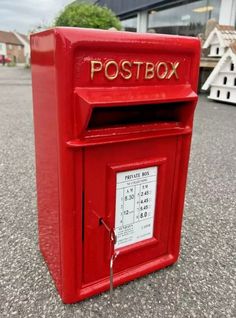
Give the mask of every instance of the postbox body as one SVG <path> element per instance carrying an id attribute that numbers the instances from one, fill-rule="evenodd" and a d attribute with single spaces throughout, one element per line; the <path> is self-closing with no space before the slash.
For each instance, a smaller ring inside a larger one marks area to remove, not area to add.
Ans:
<path id="1" fill-rule="evenodd" d="M 179 253 L 182 216 L 194 112 L 197 100 L 196 94 L 200 51 L 199 41 L 193 38 L 70 28 L 57 28 L 36 34 L 31 37 L 33 94 L 35 134 L 39 237 L 40 248 L 64 303 L 72 303 L 109 289 L 110 283 L 110 273 L 111 243 L 115 254 L 113 282 L 115 286 L 175 263 Z M 114 230 L 116 237 L 115 246 L 108 229 Z"/>

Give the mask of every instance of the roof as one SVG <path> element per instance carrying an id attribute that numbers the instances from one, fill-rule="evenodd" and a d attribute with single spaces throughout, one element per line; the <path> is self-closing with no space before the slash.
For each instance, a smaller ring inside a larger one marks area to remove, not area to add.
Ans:
<path id="1" fill-rule="evenodd" d="M 223 31 L 235 31 L 235 28 L 233 26 L 227 25 L 219 25 L 219 23 L 216 27 L 218 30 Z"/>
<path id="2" fill-rule="evenodd" d="M 0 32 L 0 42 L 3 43 L 18 45 L 23 45 L 13 32 L 1 31 Z"/>
<path id="3" fill-rule="evenodd" d="M 15 35 L 21 43 L 21 44 L 25 46 L 25 47 L 30 45 L 29 39 L 26 35 L 16 32 L 14 32 Z"/>
<path id="4" fill-rule="evenodd" d="M 19 33 L 18 31 L 17 33 L 18 35 L 23 38 L 23 40 L 27 42 L 28 43 L 30 43 L 28 36 L 24 34 Z"/>
<path id="5" fill-rule="evenodd" d="M 212 31 L 209 35 L 203 46 L 203 48 L 207 48 L 210 46 L 213 39 L 215 35 L 218 37 L 219 43 L 221 47 L 229 47 L 232 42 L 235 41 L 236 41 L 236 31 L 232 26 L 224 25 L 217 25 Z"/>
<path id="6" fill-rule="evenodd" d="M 236 55 L 236 41 L 232 42 L 234 43 L 231 43 L 230 47 L 234 54 Z"/>
<path id="7" fill-rule="evenodd" d="M 236 41 L 234 42 L 233 42 L 224 54 L 219 61 L 202 87 L 203 90 L 207 90 L 213 82 L 216 77 L 225 63 L 227 62 L 228 58 L 230 58 L 232 62 L 236 65 Z"/>

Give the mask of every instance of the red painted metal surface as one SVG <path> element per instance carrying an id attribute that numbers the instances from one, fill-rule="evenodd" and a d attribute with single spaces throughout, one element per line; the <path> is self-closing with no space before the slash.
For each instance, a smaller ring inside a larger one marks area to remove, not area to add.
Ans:
<path id="1" fill-rule="evenodd" d="M 66 28 L 58 28 L 35 34 L 31 36 L 33 94 L 35 133 L 39 231 L 39 240 L 40 248 L 64 303 L 72 303 L 109 289 L 109 236 L 107 231 L 98 221 L 98 217 L 102 217 L 112 228 L 115 224 L 116 181 L 117 173 L 154 166 L 158 167 L 158 175 L 153 237 L 118 249 L 119 255 L 114 264 L 114 286 L 118 285 L 169 265 L 176 262 L 179 254 L 181 226 L 194 111 L 197 101 L 196 95 L 199 63 L 200 45 L 197 39 L 171 36 Z"/>

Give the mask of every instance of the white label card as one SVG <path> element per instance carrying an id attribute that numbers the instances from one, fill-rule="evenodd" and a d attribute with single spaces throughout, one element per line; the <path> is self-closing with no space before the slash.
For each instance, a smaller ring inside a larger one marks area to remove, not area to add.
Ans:
<path id="1" fill-rule="evenodd" d="M 156 166 L 116 173 L 116 197 L 115 220 L 115 232 L 117 239 L 115 247 L 116 249 L 148 239 L 153 237 L 154 215 L 156 198 L 157 176 L 158 170 L 157 166 Z"/>

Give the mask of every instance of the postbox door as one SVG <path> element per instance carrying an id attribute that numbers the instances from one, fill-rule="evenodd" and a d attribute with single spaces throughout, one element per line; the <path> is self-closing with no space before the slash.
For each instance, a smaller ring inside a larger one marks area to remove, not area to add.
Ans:
<path id="1" fill-rule="evenodd" d="M 177 144 L 180 137 L 173 136 L 164 138 L 130 142 L 119 144 L 98 145 L 94 147 L 89 147 L 84 150 L 84 233 L 83 238 L 84 242 L 83 257 L 83 283 L 88 284 L 106 278 L 109 274 L 109 261 L 110 253 L 109 234 L 106 228 L 98 222 L 98 218 L 102 217 L 110 227 L 116 227 L 117 240 L 116 249 L 119 253 L 114 266 L 115 273 L 120 272 L 159 257 L 168 253 L 168 243 L 172 205 L 172 196 Z"/>

